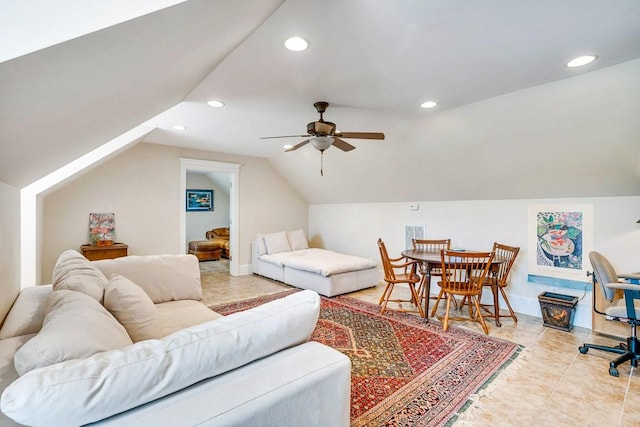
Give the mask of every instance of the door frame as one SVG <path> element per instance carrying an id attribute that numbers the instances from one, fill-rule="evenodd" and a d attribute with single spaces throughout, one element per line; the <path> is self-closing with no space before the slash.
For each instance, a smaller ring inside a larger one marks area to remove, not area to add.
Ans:
<path id="1" fill-rule="evenodd" d="M 230 261 L 229 266 L 231 275 L 236 276 L 240 275 L 239 268 L 239 259 L 237 255 L 238 247 L 239 211 L 239 171 L 241 164 L 185 158 L 180 158 L 180 196 L 179 200 L 184 201 L 186 189 L 186 180 L 187 172 L 205 172 L 226 173 L 230 174 L 230 190 L 229 194 L 230 212 Z M 186 208 L 181 204 L 180 215 L 180 253 L 187 253 L 186 236 Z"/>

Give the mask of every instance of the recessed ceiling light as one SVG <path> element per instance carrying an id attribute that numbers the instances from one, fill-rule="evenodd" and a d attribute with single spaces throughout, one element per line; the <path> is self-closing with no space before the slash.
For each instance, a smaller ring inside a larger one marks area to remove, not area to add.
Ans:
<path id="1" fill-rule="evenodd" d="M 294 146 L 290 144 L 287 144 L 283 146 L 283 150 L 284 149 L 286 150 L 291 148 Z"/>
<path id="2" fill-rule="evenodd" d="M 211 100 L 206 103 L 209 105 L 209 106 L 218 108 L 221 107 L 225 106 L 225 103 L 221 101 L 217 100 Z"/>
<path id="3" fill-rule="evenodd" d="M 566 66 L 570 68 L 579 67 L 591 63 L 597 59 L 597 56 L 593 55 L 585 55 L 587 56 L 582 56 L 575 58 L 567 63 Z"/>
<path id="4" fill-rule="evenodd" d="M 186 130 L 186 127 L 182 125 L 175 125 L 174 124 L 173 129 L 182 131 Z"/>
<path id="5" fill-rule="evenodd" d="M 436 106 L 437 106 L 437 102 L 433 101 L 426 101 L 421 104 L 421 108 L 423 108 L 427 109 L 432 108 Z"/>
<path id="6" fill-rule="evenodd" d="M 284 43 L 285 47 L 290 50 L 296 52 L 303 51 L 307 49 L 310 43 L 305 39 L 298 36 L 294 36 L 287 39 Z"/>

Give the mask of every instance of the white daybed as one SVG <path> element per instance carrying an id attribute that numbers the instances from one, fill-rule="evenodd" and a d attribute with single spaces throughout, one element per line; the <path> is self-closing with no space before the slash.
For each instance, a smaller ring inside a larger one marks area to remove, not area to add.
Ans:
<path id="1" fill-rule="evenodd" d="M 333 251 L 315 248 L 309 248 L 304 230 L 297 230 L 292 232 L 283 232 L 259 235 L 252 245 L 252 269 L 253 273 L 279 281 L 289 285 L 304 289 L 310 289 L 329 297 L 362 289 L 375 286 L 379 281 L 381 276 L 375 261 L 365 258 L 337 253 Z"/>

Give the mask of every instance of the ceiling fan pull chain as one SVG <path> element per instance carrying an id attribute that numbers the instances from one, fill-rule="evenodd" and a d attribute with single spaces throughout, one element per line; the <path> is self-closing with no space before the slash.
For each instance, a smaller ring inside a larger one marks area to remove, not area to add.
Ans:
<path id="1" fill-rule="evenodd" d="M 321 171 L 321 176 L 323 176 L 323 157 L 324 151 L 325 150 L 321 151 L 321 168 L 320 173 Z"/>

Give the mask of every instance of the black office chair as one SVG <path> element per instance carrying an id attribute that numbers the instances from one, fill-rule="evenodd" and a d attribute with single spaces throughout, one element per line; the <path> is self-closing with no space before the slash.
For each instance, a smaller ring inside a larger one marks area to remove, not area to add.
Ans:
<path id="1" fill-rule="evenodd" d="M 590 348 L 620 354 L 619 357 L 610 362 L 609 374 L 616 377 L 620 376 L 617 367 L 628 360 L 633 367 L 637 367 L 640 359 L 640 343 L 637 337 L 637 327 L 640 323 L 640 285 L 619 282 L 618 276 L 609 261 L 601 254 L 594 251 L 588 255 L 593 268 L 592 276 L 594 293 L 593 298 L 593 308 L 595 312 L 606 316 L 607 320 L 620 321 L 630 324 L 631 330 L 631 336 L 627 338 L 627 342 L 614 347 L 585 343 L 578 348 L 582 354 L 586 354 Z M 597 310 L 595 302 L 595 293 L 596 283 L 609 304 L 603 312 Z M 624 291 L 624 298 L 613 301 L 618 289 Z"/>

